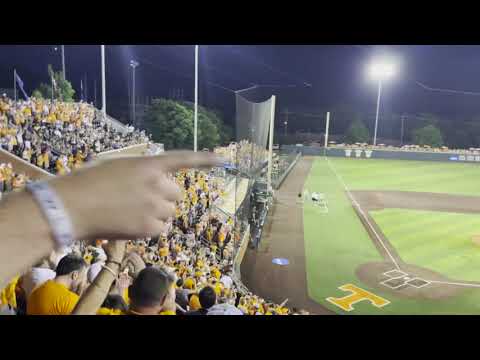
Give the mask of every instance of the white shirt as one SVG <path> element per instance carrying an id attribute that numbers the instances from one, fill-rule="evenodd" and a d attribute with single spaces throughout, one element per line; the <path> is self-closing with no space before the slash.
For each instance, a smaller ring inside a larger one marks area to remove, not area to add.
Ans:
<path id="1" fill-rule="evenodd" d="M 89 282 L 92 283 L 98 275 L 102 269 L 102 265 L 106 264 L 105 263 L 100 261 L 101 262 L 96 262 L 90 266 L 87 273 L 87 277 Z"/>
<path id="2" fill-rule="evenodd" d="M 218 304 L 213 306 L 208 310 L 207 316 L 208 315 L 243 315 L 242 311 L 237 308 L 236 307 L 229 304 Z"/>
<path id="3" fill-rule="evenodd" d="M 313 193 L 312 194 L 312 200 L 320 201 L 319 200 L 319 194 L 315 192 Z"/>
<path id="4" fill-rule="evenodd" d="M 33 268 L 24 276 L 22 286 L 25 292 L 27 300 L 33 290 L 47 281 L 55 278 L 56 274 L 53 270 L 46 268 Z"/>
<path id="5" fill-rule="evenodd" d="M 226 275 L 222 275 L 221 279 L 220 277 L 220 282 L 223 284 L 226 289 L 231 289 L 232 285 L 233 285 L 233 281 L 230 276 Z"/>

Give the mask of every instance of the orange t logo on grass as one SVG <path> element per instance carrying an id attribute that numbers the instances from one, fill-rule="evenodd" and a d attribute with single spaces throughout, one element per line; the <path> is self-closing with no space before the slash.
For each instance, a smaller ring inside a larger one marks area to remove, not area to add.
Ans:
<path id="1" fill-rule="evenodd" d="M 370 292 L 356 286 L 352 284 L 346 284 L 339 287 L 340 290 L 347 292 L 351 292 L 351 294 L 341 298 L 328 297 L 326 300 L 339 307 L 343 310 L 349 312 L 355 309 L 354 308 L 353 305 L 359 302 L 366 300 L 376 307 L 380 308 L 389 304 L 391 302 L 387 300 Z"/>

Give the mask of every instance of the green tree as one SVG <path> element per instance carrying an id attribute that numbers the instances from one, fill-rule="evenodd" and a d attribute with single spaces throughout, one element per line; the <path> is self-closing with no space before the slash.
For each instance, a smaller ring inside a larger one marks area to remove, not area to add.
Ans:
<path id="1" fill-rule="evenodd" d="M 207 147 L 210 148 L 217 145 L 229 143 L 233 137 L 233 129 L 224 123 L 222 114 L 220 111 L 213 109 L 208 109 L 202 106 L 198 106 L 199 122 L 199 148 Z M 190 102 L 185 101 L 181 103 L 193 112 L 194 110 L 194 104 Z M 213 133 L 207 133 L 200 135 L 203 126 L 204 127 Z M 201 122 L 207 120 L 213 124 L 207 124 L 201 125 Z M 206 140 L 201 140 L 205 136 Z"/>
<path id="2" fill-rule="evenodd" d="M 341 134 L 346 133 L 353 122 L 358 121 L 365 123 L 363 114 L 356 110 L 352 106 L 346 105 L 337 105 L 333 110 L 331 114 L 332 118 L 336 120 L 330 123 L 330 134 Z M 310 122 L 313 126 L 314 123 L 320 123 L 324 124 L 324 121 L 317 121 L 320 119 L 310 118 Z M 322 133 L 324 130 L 324 125 L 319 129 Z"/>
<path id="3" fill-rule="evenodd" d="M 194 113 L 193 104 L 189 102 L 180 102 L 172 100 L 159 98 L 152 101 L 151 105 L 147 107 L 145 116 L 144 127 L 151 133 L 153 138 L 156 142 L 163 143 L 166 149 L 193 148 Z M 226 143 L 232 139 L 232 131 L 230 127 L 226 126 L 223 122 L 221 113 L 199 106 L 198 111 L 198 150 L 205 148 L 212 149 L 216 146 Z"/>
<path id="4" fill-rule="evenodd" d="M 359 119 L 354 119 L 351 123 L 346 133 L 345 140 L 346 142 L 351 144 L 359 142 L 361 143 L 365 143 L 369 141 L 370 139 L 370 135 L 368 129 L 363 122 Z"/>
<path id="5" fill-rule="evenodd" d="M 40 95 L 44 98 L 51 99 L 52 97 L 52 86 L 51 81 L 52 76 L 56 84 L 53 98 L 68 102 L 73 102 L 74 100 L 75 91 L 71 84 L 68 80 L 63 80 L 63 75 L 61 71 L 55 72 L 50 64 L 48 66 L 48 74 L 50 81 L 48 84 L 42 82 L 39 87 L 33 91 L 34 94 Z"/>
<path id="6" fill-rule="evenodd" d="M 418 127 L 423 128 L 429 125 L 434 125 L 432 126 L 438 127 L 438 125 L 441 119 L 436 115 L 431 113 L 421 113 L 420 115 L 419 113 L 417 120 L 420 125 Z"/>
<path id="7" fill-rule="evenodd" d="M 43 99 L 43 97 L 42 93 L 39 89 L 35 89 L 32 94 L 32 97 L 39 99 Z"/>
<path id="8" fill-rule="evenodd" d="M 416 145 L 428 145 L 434 147 L 439 147 L 443 145 L 443 139 L 441 131 L 436 126 L 432 125 L 427 125 L 427 126 L 414 130 L 413 135 L 413 140 Z"/>
<path id="9" fill-rule="evenodd" d="M 145 117 L 145 125 L 152 134 L 154 140 L 164 144 L 167 149 L 178 148 L 191 148 L 193 143 L 193 114 L 189 109 L 175 101 L 163 99 L 155 99 L 147 110 Z"/>

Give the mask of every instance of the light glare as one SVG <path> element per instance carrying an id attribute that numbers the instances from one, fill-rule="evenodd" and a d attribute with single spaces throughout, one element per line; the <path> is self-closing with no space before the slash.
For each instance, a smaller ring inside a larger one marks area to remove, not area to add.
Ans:
<path id="1" fill-rule="evenodd" d="M 377 80 L 381 80 L 390 78 L 394 76 L 395 74 L 395 66 L 392 61 L 387 61 L 383 60 L 385 61 L 377 61 L 370 64 L 369 67 L 368 72 L 370 77 Z"/>

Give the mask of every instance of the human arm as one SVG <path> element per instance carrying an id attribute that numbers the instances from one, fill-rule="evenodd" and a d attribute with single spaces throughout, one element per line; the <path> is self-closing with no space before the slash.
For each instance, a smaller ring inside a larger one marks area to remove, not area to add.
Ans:
<path id="1" fill-rule="evenodd" d="M 216 158 L 205 153 L 173 152 L 171 154 L 149 157 L 133 157 L 106 161 L 94 166 L 85 168 L 65 176 L 53 178 L 47 182 L 61 200 L 73 226 L 74 239 L 91 240 L 98 238 L 122 239 L 152 236 L 163 231 L 163 220 L 174 214 L 175 202 L 181 197 L 177 184 L 167 178 L 167 174 L 182 168 L 214 166 L 217 162 Z M 17 274 L 22 272 L 29 266 L 49 254 L 56 247 L 50 226 L 42 211 L 29 192 L 23 191 L 6 195 L 0 204 L 0 227 L 2 231 L 0 238 L 0 282 L 4 284 Z"/>
<path id="2" fill-rule="evenodd" d="M 118 278 L 118 274 L 120 270 L 120 265 L 123 259 L 125 252 L 127 240 L 119 240 L 115 241 L 109 241 L 105 249 L 108 259 L 105 266 L 87 289 L 80 299 L 72 313 L 74 315 L 95 315 L 107 296 L 114 281 Z"/>

